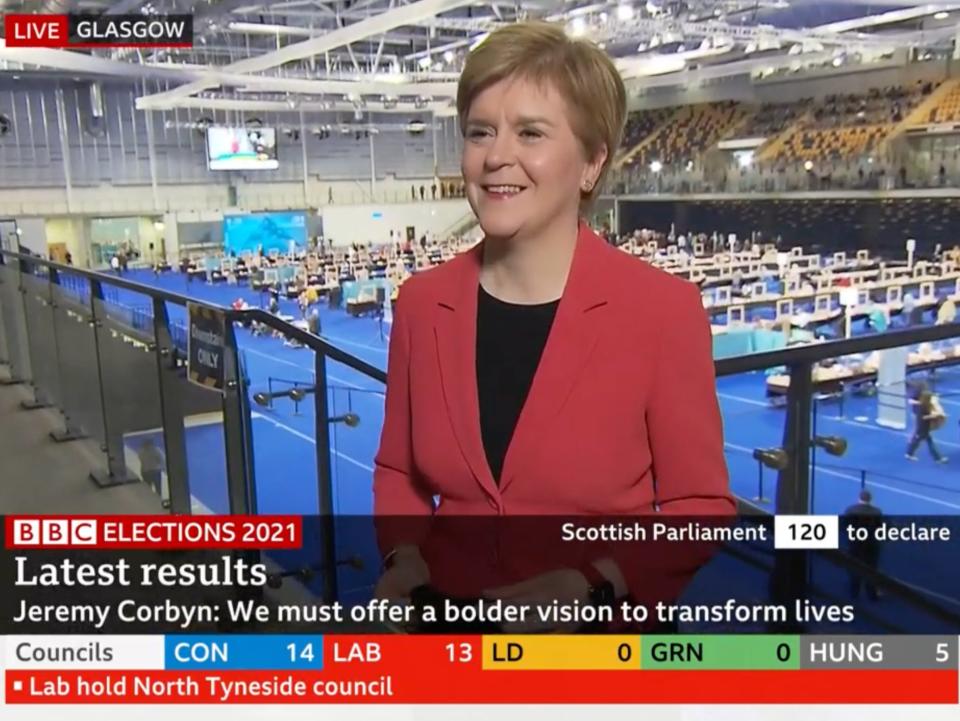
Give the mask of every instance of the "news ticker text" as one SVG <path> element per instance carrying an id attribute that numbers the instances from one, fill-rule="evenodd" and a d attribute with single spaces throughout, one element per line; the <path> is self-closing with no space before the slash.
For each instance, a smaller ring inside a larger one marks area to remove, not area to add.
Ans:
<path id="1" fill-rule="evenodd" d="M 684 632 L 754 633 L 801 629 L 809 633 L 960 632 L 960 616 L 948 612 L 960 603 L 956 577 L 946 572 L 956 557 L 958 539 L 950 517 L 885 518 L 866 529 L 837 516 L 728 519 L 720 523 L 704 519 L 442 519 L 425 528 L 423 519 L 412 519 L 414 529 L 424 533 L 425 555 L 430 561 L 430 586 L 402 603 L 371 597 L 385 570 L 377 540 L 384 518 L 338 518 L 337 573 L 327 573 L 319 539 L 325 527 L 318 517 L 6 516 L 0 570 L 7 592 L 0 622 L 0 634 L 102 633 L 107 634 L 326 632 L 332 625 L 345 632 L 397 629 L 413 633 L 617 632 L 622 629 L 649 631 L 668 626 Z M 598 553 L 612 556 L 632 583 L 628 594 L 608 604 L 564 594 L 539 598 L 499 598 L 488 591 L 559 569 L 575 570 Z M 896 595 L 879 604 L 882 588 L 862 572 L 857 549 L 886 549 L 872 571 L 903 574 L 909 592 L 939 607 L 912 614 L 891 612 Z M 820 562 L 841 547 L 856 564 L 829 568 Z M 806 584 L 805 578 L 830 578 L 826 589 Z M 293 587 L 307 592 L 294 599 L 282 590 Z M 402 532 L 410 519 L 399 519 Z"/>
<path id="2" fill-rule="evenodd" d="M 455 636 L 349 635 L 173 636 L 11 636 L 4 639 L 7 704 L 80 704 L 435 703 L 958 703 L 958 638 L 954 636 L 813 636 L 791 635 L 692 636 L 625 635 Z"/>

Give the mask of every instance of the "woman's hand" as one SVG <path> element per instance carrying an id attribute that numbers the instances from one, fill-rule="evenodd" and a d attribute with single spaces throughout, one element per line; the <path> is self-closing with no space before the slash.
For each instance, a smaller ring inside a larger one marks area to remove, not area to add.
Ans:
<path id="1" fill-rule="evenodd" d="M 411 547 L 396 550 L 389 567 L 385 571 L 376 585 L 374 592 L 375 598 L 392 600 L 396 601 L 409 600 L 411 591 L 420 586 L 428 584 L 430 580 L 429 568 L 417 548 Z"/>
<path id="2" fill-rule="evenodd" d="M 546 608 L 556 601 L 562 606 L 572 606 L 578 601 L 582 604 L 589 603 L 589 582 L 582 572 L 572 569 L 559 569 L 542 574 L 512 585 L 488 590 L 484 594 L 485 598 L 500 599 L 514 606 L 531 606 L 526 622 L 505 623 L 502 627 L 504 632 L 511 633 L 543 632 L 550 631 L 565 633 L 576 631 L 582 624 L 576 623 L 559 623 L 542 620 L 537 611 L 538 607 Z"/>

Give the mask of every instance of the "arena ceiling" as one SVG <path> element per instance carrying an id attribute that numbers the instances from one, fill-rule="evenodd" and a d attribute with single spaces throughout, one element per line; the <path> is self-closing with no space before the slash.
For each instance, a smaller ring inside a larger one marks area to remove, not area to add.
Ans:
<path id="1" fill-rule="evenodd" d="M 438 116 L 451 114 L 456 81 L 466 53 L 495 28 L 526 18 L 544 18 L 563 23 L 571 34 L 590 38 L 611 53 L 632 89 L 649 85 L 692 85 L 737 76 L 796 72 L 812 65 L 860 66 L 914 53 L 949 52 L 960 27 L 960 2 L 771 0 L 603 0 L 589 4 L 559 0 L 476 1 L 469 0 L 285 0 L 0 0 L 0 13 L 28 12 L 193 13 L 196 37 L 193 49 L 76 51 L 7 48 L 0 39 L 0 74 L 61 73 L 77 78 L 120 77 L 137 81 L 144 90 L 136 102 L 141 109 L 203 108 L 243 111 L 345 110 L 387 112 L 433 111 Z"/>

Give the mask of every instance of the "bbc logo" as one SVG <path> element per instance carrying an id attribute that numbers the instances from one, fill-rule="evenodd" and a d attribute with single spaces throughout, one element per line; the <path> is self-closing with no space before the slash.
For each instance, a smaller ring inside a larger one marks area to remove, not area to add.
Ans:
<path id="1" fill-rule="evenodd" d="M 13 546 L 89 546 L 96 545 L 98 541 L 98 524 L 96 520 L 88 519 L 18 519 L 13 521 Z"/>

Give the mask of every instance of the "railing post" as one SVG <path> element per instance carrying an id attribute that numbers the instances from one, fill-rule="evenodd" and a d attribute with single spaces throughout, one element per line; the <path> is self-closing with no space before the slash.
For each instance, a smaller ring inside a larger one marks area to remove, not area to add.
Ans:
<path id="1" fill-rule="evenodd" d="M 193 511 L 189 483 L 182 405 L 179 392 L 178 369 L 176 363 L 176 349 L 169 330 L 169 320 L 165 301 L 159 298 L 153 298 L 153 315 L 160 404 L 168 483 L 170 513 L 177 515 L 186 515 Z"/>
<path id="2" fill-rule="evenodd" d="M 316 446 L 319 511 L 321 528 L 320 541 L 324 601 L 331 602 L 337 599 L 338 589 L 333 487 L 331 455 L 333 451 L 331 443 L 326 354 L 318 348 L 315 352 L 315 410 L 317 442 Z"/>
<path id="3" fill-rule="evenodd" d="M 13 385 L 29 381 L 29 353 L 26 339 L 24 307 L 19 298 L 19 264 L 1 256 L 0 261 L 0 268 L 5 268 L 6 272 L 0 273 L 0 313 L 3 317 L 3 324 L 6 341 L 5 361 L 9 367 L 9 378 L 0 379 L 0 385 Z M 18 305 L 21 312 L 17 313 Z"/>
<path id="4" fill-rule="evenodd" d="M 93 324 L 99 389 L 100 395 L 106 445 L 104 450 L 107 456 L 107 475 L 95 471 L 90 473 L 90 479 L 99 487 L 109 487 L 136 482 L 138 478 L 129 476 L 125 465 L 122 436 L 114 432 L 110 418 L 110 405 L 107 395 L 107 383 L 111 380 L 104 375 L 103 351 L 106 345 L 104 335 L 104 320 L 98 310 L 96 301 L 104 301 L 103 283 L 97 278 L 90 278 L 90 296 L 91 320 Z"/>
<path id="5" fill-rule="evenodd" d="M 5 365 L 9 366 L 11 363 L 11 358 L 7 336 L 9 332 L 6 327 L 7 324 L 4 318 L 5 313 L 3 297 L 4 297 L 3 287 L 5 273 L 0 271 L 0 365 Z M 0 254 L 0 269 L 5 268 L 4 258 Z"/>
<path id="6" fill-rule="evenodd" d="M 808 361 L 789 365 L 790 383 L 788 391 L 783 446 L 789 458 L 789 466 L 779 474 L 776 498 L 776 514 L 805 515 L 810 512 L 810 489 L 809 482 L 811 431 L 812 363 Z M 778 550 L 775 557 L 773 574 L 771 580 L 771 601 L 787 608 L 794 608 L 797 601 L 805 598 L 808 584 L 809 565 L 807 552 L 800 550 Z M 780 632 L 801 631 L 803 625 L 791 620 Z"/>
<path id="7" fill-rule="evenodd" d="M 224 364 L 225 382 L 223 405 L 229 509 L 232 515 L 248 515 L 257 513 L 255 481 L 253 466 L 252 430 L 250 424 L 250 413 L 245 380 L 243 376 L 232 319 L 227 314 L 224 342 Z"/>
<path id="8" fill-rule="evenodd" d="M 32 267 L 25 261 L 21 261 L 18 277 L 18 291 L 24 324 L 24 338 L 25 346 L 24 351 L 29 359 L 30 371 L 30 382 L 33 393 L 33 399 L 21 401 L 20 407 L 25 410 L 31 410 L 47 408 L 52 405 L 44 390 L 40 387 L 37 369 L 38 361 L 34 358 L 30 348 L 30 335 L 37 333 L 36 328 L 31 332 L 27 308 L 27 297 L 28 290 L 23 280 L 24 275 L 32 274 Z"/>
<path id="9" fill-rule="evenodd" d="M 61 281 L 58 271 L 53 267 L 49 271 L 49 298 L 51 310 L 52 331 L 54 340 L 56 363 L 56 372 L 59 378 L 58 385 L 60 389 L 60 401 L 62 405 L 61 411 L 64 418 L 64 429 L 49 432 L 51 439 L 58 443 L 86 438 L 87 434 L 80 428 L 74 424 L 67 409 L 68 404 L 65 400 L 65 395 L 63 374 L 61 370 L 64 366 L 65 361 L 64 350 L 58 334 L 57 310 L 59 306 L 54 293 L 54 286 L 61 286 Z"/>
<path id="10" fill-rule="evenodd" d="M 812 364 L 807 361 L 790 366 L 790 383 L 788 392 L 783 447 L 789 457 L 789 466 L 779 475 L 776 504 L 776 513 L 802 515 L 810 512 L 810 468 L 812 385 Z"/>
<path id="11" fill-rule="evenodd" d="M 223 410 L 229 513 L 233 515 L 257 515 L 257 501 L 251 416 L 247 391 L 248 385 L 241 362 L 232 316 L 228 311 L 225 315 L 223 356 L 224 370 Z M 261 551 L 252 549 L 234 550 L 233 557 L 254 564 L 262 562 L 263 555 Z M 242 586 L 235 589 L 233 593 L 239 599 L 261 598 L 263 594 L 263 588 Z"/>

